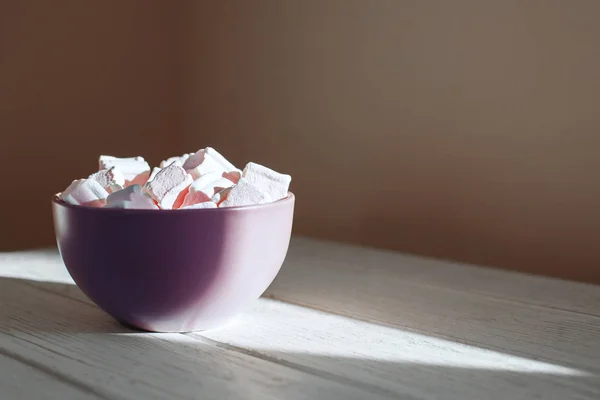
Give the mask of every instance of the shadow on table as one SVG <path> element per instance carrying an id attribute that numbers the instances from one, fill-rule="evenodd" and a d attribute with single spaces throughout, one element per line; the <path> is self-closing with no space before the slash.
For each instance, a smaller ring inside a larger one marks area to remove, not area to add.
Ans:
<path id="1" fill-rule="evenodd" d="M 194 393 L 216 393 L 223 397 L 282 397 L 284 393 L 302 393 L 302 398 L 334 398 L 463 399 L 527 399 L 532 398 L 555 399 L 600 399 L 600 379 L 598 375 L 578 370 L 562 373 L 530 372 L 500 368 L 462 368 L 459 361 L 454 365 L 426 365 L 417 363 L 370 359 L 349 356 L 326 356 L 297 350 L 283 351 L 277 349 L 277 337 L 273 338 L 272 349 L 239 348 L 204 338 L 201 334 L 188 335 L 143 333 L 122 326 L 87 300 L 77 287 L 69 284 L 0 278 L 0 354 L 31 366 L 48 365 L 65 380 L 109 398 L 125 388 L 138 396 L 145 396 L 146 391 L 154 391 L 170 398 L 187 398 Z M 108 380 L 111 384 L 98 386 L 97 381 Z M 243 326 L 238 326 L 240 335 L 244 334 Z"/>

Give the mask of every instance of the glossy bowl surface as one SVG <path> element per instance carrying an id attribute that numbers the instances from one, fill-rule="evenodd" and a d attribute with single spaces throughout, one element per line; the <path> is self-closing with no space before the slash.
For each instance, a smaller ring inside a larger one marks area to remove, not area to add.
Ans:
<path id="1" fill-rule="evenodd" d="M 260 296 L 272 282 L 280 269 L 287 253 L 292 227 L 295 198 L 290 192 L 287 198 L 268 204 L 218 209 L 166 210 L 133 210 L 96 208 L 70 205 L 55 199 L 52 204 L 55 230 L 59 251 L 70 274 L 80 289 L 97 305 L 121 323 L 143 330 L 161 332 L 186 332 L 210 329 L 225 324 L 250 302 Z"/>

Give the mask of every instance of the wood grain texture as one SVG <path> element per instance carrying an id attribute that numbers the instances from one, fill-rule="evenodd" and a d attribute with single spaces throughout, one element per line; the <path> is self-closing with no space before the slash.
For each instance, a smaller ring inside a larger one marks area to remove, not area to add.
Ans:
<path id="1" fill-rule="evenodd" d="M 0 337 L 0 351 L 18 354 L 23 358 L 50 368 L 65 381 L 71 381 L 106 399 L 233 399 L 258 398 L 271 399 L 288 398 L 293 399 L 338 398 L 343 399 L 388 398 L 318 376 L 210 343 L 178 334 L 159 334 L 139 333 L 123 328 L 94 306 L 71 300 L 16 281 L 5 280 L 0 282 L 0 319 L 2 326 Z"/>
<path id="2" fill-rule="evenodd" d="M 456 289 L 447 289 L 443 286 L 415 283 L 402 273 L 404 268 L 410 269 L 410 263 L 400 257 L 390 262 L 373 257 L 369 263 L 354 263 L 355 255 L 350 251 L 343 262 L 330 263 L 320 261 L 318 250 L 314 250 L 312 258 L 289 257 L 286 265 L 268 290 L 267 295 L 273 298 L 402 329 L 407 329 L 517 355 L 582 367 L 600 372 L 600 352 L 597 347 L 600 336 L 600 317 L 596 314 L 598 306 L 591 306 L 589 311 L 580 314 L 553 308 L 511 301 L 511 286 L 507 286 L 504 293 L 494 297 L 478 294 L 471 287 L 478 287 L 470 282 L 470 268 L 455 272 L 450 280 L 464 283 Z M 566 292 L 557 291 L 556 298 L 572 296 L 574 302 L 587 301 L 569 291 L 569 285 L 585 285 L 566 282 Z M 592 297 L 600 294 L 599 286 L 589 286 Z M 507 278 L 519 279 L 519 275 L 503 272 Z M 427 268 L 422 267 L 426 275 Z"/>
<path id="3" fill-rule="evenodd" d="M 435 289 L 466 292 L 525 304 L 600 316 L 600 293 L 598 285 L 581 283 L 518 273 L 508 273 L 504 271 L 456 262 L 409 255 L 392 251 L 310 239 L 296 236 L 290 249 L 288 259 L 289 263 L 300 263 L 313 267 L 360 271 L 365 274 L 371 272 L 380 277 L 387 277 L 405 284 L 430 287 Z"/>
<path id="4" fill-rule="evenodd" d="M 264 298 L 253 303 L 230 325 L 217 330 L 187 334 L 154 334 L 135 332 L 121 326 L 94 306 L 74 285 L 55 250 L 0 254 L 0 355 L 0 370 L 8 370 L 17 362 L 16 379 L 32 381 L 32 387 L 20 392 L 0 379 L 2 386 L 26 395 L 49 387 L 48 392 L 86 394 L 92 399 L 298 398 L 307 399 L 477 399 L 596 399 L 600 397 L 600 318 L 595 300 L 600 294 L 600 287 L 493 270 L 295 237 L 284 267 Z"/>
<path id="5" fill-rule="evenodd" d="M 353 380 L 374 391 L 431 400 L 441 398 L 451 400 L 476 399 L 523 399 L 540 397 L 545 399 L 600 398 L 600 375 L 575 367 L 564 367 L 558 362 L 537 361 L 536 357 L 514 356 L 499 349 L 487 350 L 475 345 L 469 345 L 414 332 L 361 321 L 275 301 L 264 299 L 257 302 L 232 325 L 216 331 L 190 334 L 196 337 L 205 337 L 240 348 L 247 349 L 258 355 L 320 371 L 331 380 Z"/>
<path id="6" fill-rule="evenodd" d="M 24 359 L 18 354 L 4 353 L 4 348 L 0 352 L 0 386 L 3 398 L 14 400 L 30 399 L 41 400 L 98 400 L 103 398 L 69 383 L 62 382 L 52 371 L 39 365 Z"/>

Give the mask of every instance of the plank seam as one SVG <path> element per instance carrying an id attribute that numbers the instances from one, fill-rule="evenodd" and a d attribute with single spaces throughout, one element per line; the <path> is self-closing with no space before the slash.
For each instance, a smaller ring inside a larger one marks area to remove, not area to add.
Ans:
<path id="1" fill-rule="evenodd" d="M 315 368 L 306 366 L 289 361 L 276 358 L 257 351 L 236 346 L 216 340 L 207 338 L 195 333 L 184 333 L 183 335 L 193 338 L 195 340 L 203 341 L 223 349 L 236 352 L 268 362 L 273 363 L 304 373 L 338 383 L 344 385 L 350 386 L 365 392 L 373 393 L 383 397 L 387 397 L 391 399 L 412 400 L 418 400 L 418 398 L 405 394 L 399 395 L 374 385 L 367 384 L 348 378 Z"/>

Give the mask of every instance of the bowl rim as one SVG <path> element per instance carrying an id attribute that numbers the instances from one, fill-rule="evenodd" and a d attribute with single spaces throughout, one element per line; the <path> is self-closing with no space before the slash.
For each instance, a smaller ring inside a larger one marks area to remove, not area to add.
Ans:
<path id="1" fill-rule="evenodd" d="M 231 212 L 261 209 L 263 209 L 294 202 L 295 200 L 295 196 L 292 192 L 288 191 L 288 196 L 277 201 L 261 204 L 230 207 L 218 208 L 183 209 L 129 209 L 117 208 L 95 207 L 80 205 L 69 204 L 58 198 L 58 194 L 53 195 L 52 203 L 58 206 L 78 210 L 87 210 L 96 212 L 117 213 L 139 213 L 143 214 L 147 213 L 152 215 L 161 214 L 161 215 L 168 214 L 196 213 L 209 212 Z"/>

